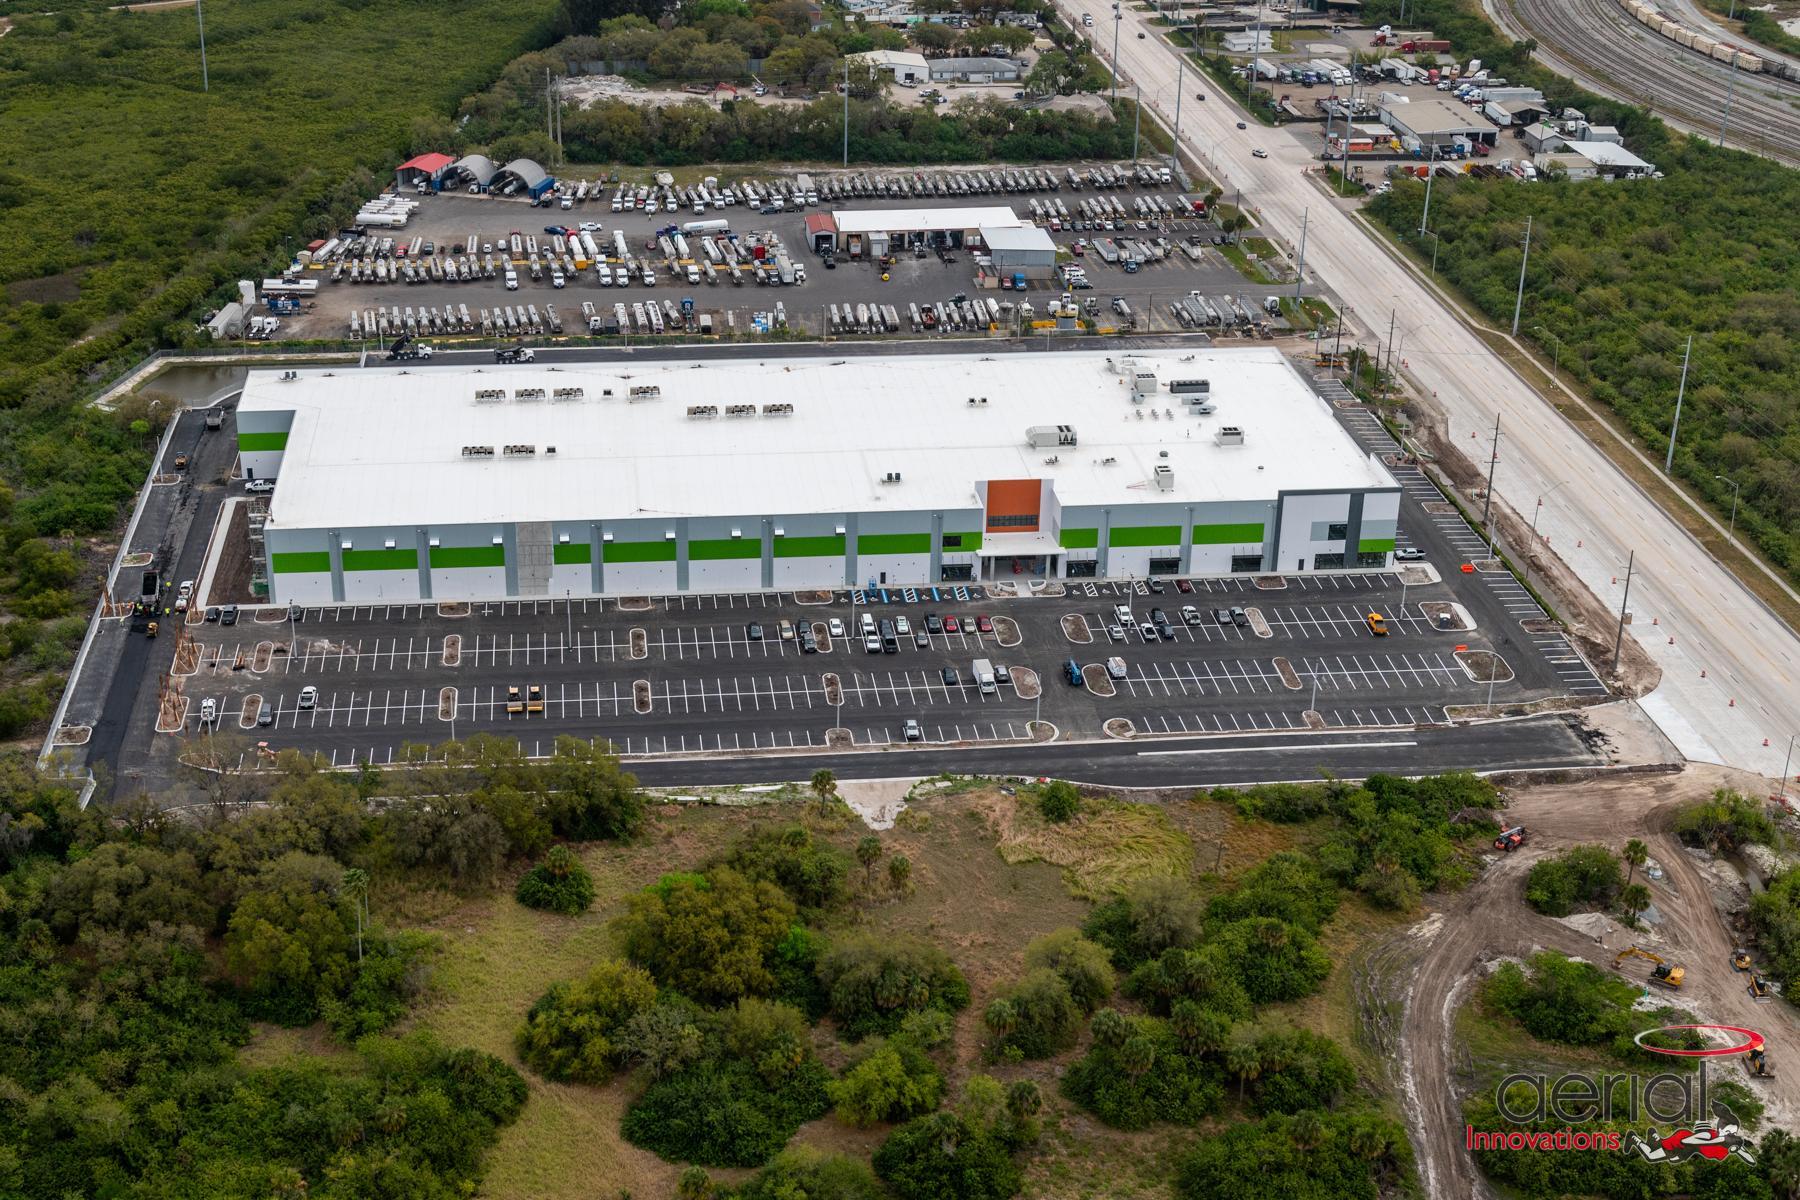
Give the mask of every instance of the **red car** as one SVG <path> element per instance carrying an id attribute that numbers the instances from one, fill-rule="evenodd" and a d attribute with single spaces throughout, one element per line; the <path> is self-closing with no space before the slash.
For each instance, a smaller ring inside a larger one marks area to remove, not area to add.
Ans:
<path id="1" fill-rule="evenodd" d="M 945 633 L 956 633 L 960 631 L 959 619 L 955 615 L 944 616 L 943 623 Z"/>
<path id="2" fill-rule="evenodd" d="M 1177 579 L 1176 586 L 1179 593 L 1186 594 L 1191 594 L 1194 590 L 1193 584 L 1188 579 Z"/>
<path id="3" fill-rule="evenodd" d="M 993 625 L 990 617 L 986 615 L 982 615 L 977 618 L 976 626 L 978 631 L 985 634 L 993 632 Z"/>

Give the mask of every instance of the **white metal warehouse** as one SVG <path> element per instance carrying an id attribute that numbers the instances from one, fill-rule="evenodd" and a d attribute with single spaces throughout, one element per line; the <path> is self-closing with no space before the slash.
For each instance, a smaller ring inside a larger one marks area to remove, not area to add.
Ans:
<path id="1" fill-rule="evenodd" d="M 1259 347 L 1125 356 L 1098 351 L 832 359 L 640 361 L 538 368 L 251 372 L 238 410 L 239 449 L 246 474 L 278 480 L 267 511 L 252 522 L 255 552 L 275 602 L 340 603 L 911 585 L 972 579 L 1330 571 L 1387 566 L 1394 543 L 1400 489 L 1380 461 L 1359 448 L 1279 351 Z"/>

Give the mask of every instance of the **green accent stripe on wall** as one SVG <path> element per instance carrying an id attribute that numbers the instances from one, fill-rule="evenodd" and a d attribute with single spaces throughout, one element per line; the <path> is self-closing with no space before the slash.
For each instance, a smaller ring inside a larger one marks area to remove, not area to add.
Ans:
<path id="1" fill-rule="evenodd" d="M 417 570 L 418 562 L 416 549 L 384 549 L 375 550 L 346 550 L 342 552 L 342 567 L 346 571 Z"/>
<path id="2" fill-rule="evenodd" d="M 944 533 L 945 548 L 959 553 L 979 551 L 982 545 L 983 534 L 979 532 L 956 532 L 952 531 Z M 949 545 L 950 539 L 954 537 L 960 539 L 959 544 L 953 546 Z"/>
<path id="3" fill-rule="evenodd" d="M 271 568 L 274 573 L 283 574 L 316 573 L 329 572 L 331 568 L 330 553 L 325 551 L 312 552 L 278 552 L 271 555 Z"/>
<path id="4" fill-rule="evenodd" d="M 874 534 L 858 535 L 857 550 L 859 555 L 882 555 L 929 554 L 931 549 L 931 535 L 927 533 L 902 533 L 898 534 Z"/>
<path id="5" fill-rule="evenodd" d="M 818 536 L 776 537 L 773 542 L 773 555 L 777 558 L 827 557 L 841 557 L 845 554 L 846 538 L 843 534 Z"/>
<path id="6" fill-rule="evenodd" d="M 691 561 L 757 559 L 761 557 L 761 537 L 753 538 L 689 539 L 687 546 L 688 556 Z"/>
<path id="7" fill-rule="evenodd" d="M 1193 530 L 1194 545 L 1260 544 L 1264 541 L 1265 525 L 1259 521 L 1249 523 L 1196 525 Z"/>
<path id="8" fill-rule="evenodd" d="M 604 544 L 602 554 L 604 563 L 616 563 L 675 562 L 677 555 L 677 543 L 669 538 L 658 541 L 636 542 L 613 542 Z"/>
<path id="9" fill-rule="evenodd" d="M 553 562 L 558 565 L 590 564 L 592 560 L 592 546 L 587 543 L 556 543 L 553 548 Z"/>
<path id="10" fill-rule="evenodd" d="M 1373 539 L 1360 539 L 1359 544 L 1359 553 L 1383 553 L 1392 552 L 1396 547 L 1396 538 L 1375 538 Z"/>
<path id="11" fill-rule="evenodd" d="M 1172 547 L 1180 545 L 1181 531 L 1178 525 L 1130 527 L 1115 527 L 1110 530 L 1109 545 L 1115 547 Z"/>
<path id="12" fill-rule="evenodd" d="M 289 435 L 284 431 L 273 432 L 239 432 L 238 437 L 238 444 L 240 451 L 284 451 Z"/>
<path id="13" fill-rule="evenodd" d="M 1076 528 L 1065 528 L 1060 532 L 1060 545 L 1066 549 L 1096 549 L 1098 545 L 1098 527 Z"/>
<path id="14" fill-rule="evenodd" d="M 429 554 L 431 567 L 435 569 L 480 568 L 503 567 L 505 563 L 505 549 L 503 545 L 469 547 L 432 547 Z"/>

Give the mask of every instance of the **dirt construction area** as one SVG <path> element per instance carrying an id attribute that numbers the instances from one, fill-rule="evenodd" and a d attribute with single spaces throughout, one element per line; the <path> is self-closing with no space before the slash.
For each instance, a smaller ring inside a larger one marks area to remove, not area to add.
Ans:
<path id="1" fill-rule="evenodd" d="M 1371 949 L 1362 965 L 1358 989 L 1362 1020 L 1379 1052 L 1387 1058 L 1417 1157 L 1424 1194 L 1437 1198 L 1497 1195 L 1463 1145 L 1469 1051 L 1458 1035 L 1458 1011 L 1474 999 L 1477 986 L 1500 959 L 1522 959 L 1539 950 L 1556 950 L 1608 970 L 1620 949 L 1638 944 L 1686 967 L 1686 980 L 1679 993 L 1652 997 L 1688 1011 L 1701 1023 L 1750 1027 L 1764 1034 L 1776 1076 L 1752 1083 L 1738 1056 L 1711 1059 L 1719 1078 L 1744 1081 L 1767 1106 L 1763 1128 L 1791 1127 L 1800 1115 L 1800 1016 L 1786 1002 L 1756 1002 L 1729 961 L 1737 939 L 1730 922 L 1747 904 L 1747 887 L 1732 865 L 1712 853 L 1684 848 L 1668 830 L 1676 812 L 1724 787 L 1764 795 L 1766 782 L 1707 767 L 1510 788 L 1503 822 L 1528 828 L 1527 844 L 1510 854 L 1491 853 L 1479 878 L 1464 892 L 1437 898 L 1428 917 Z M 1648 844 L 1650 860 L 1636 878 L 1649 886 L 1654 901 L 1641 930 L 1630 930 L 1608 915 L 1586 912 L 1559 919 L 1537 914 L 1523 902 L 1524 880 L 1534 863 L 1580 844 L 1600 844 L 1616 850 L 1634 836 Z M 1646 972 L 1642 962 L 1628 962 L 1619 976 L 1640 985 Z"/>

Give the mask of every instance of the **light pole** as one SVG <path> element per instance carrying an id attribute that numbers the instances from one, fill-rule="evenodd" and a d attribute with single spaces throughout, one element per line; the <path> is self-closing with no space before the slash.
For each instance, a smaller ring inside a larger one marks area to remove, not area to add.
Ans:
<path id="1" fill-rule="evenodd" d="M 1797 735 L 1791 735 L 1784 760 L 1779 795 L 1779 800 L 1785 804 L 1785 791 L 1789 768 L 1792 760 L 1793 749 Z"/>
<path id="2" fill-rule="evenodd" d="M 1175 102 L 1174 127 L 1170 159 L 1171 174 L 1179 173 L 1179 147 L 1182 98 L 1182 89 L 1184 85 L 1185 53 L 1178 57 L 1178 75 Z"/>
<path id="3" fill-rule="evenodd" d="M 1112 10 L 1114 19 L 1115 34 L 1112 58 L 1112 100 L 1116 103 L 1119 74 L 1119 38 L 1122 15 L 1119 3 L 1115 0 Z"/>
<path id="4" fill-rule="evenodd" d="M 1741 487 L 1741 483 L 1722 475 L 1714 475 L 1713 479 L 1728 483 L 1733 489 L 1733 501 L 1728 532 L 1728 540 L 1734 543 L 1735 519 Z"/>
<path id="5" fill-rule="evenodd" d="M 1317 666 L 1315 665 L 1310 668 L 1312 680 L 1311 700 L 1309 702 L 1309 711 L 1317 713 L 1316 701 L 1318 686 L 1318 675 Z"/>
<path id="6" fill-rule="evenodd" d="M 1432 186 L 1435 175 L 1435 168 L 1428 165 L 1427 177 L 1427 185 L 1424 200 L 1424 204 L 1419 231 L 1422 237 L 1427 231 Z"/>
<path id="7" fill-rule="evenodd" d="M 1553 354 L 1553 381 L 1559 375 L 1560 353 L 1560 339 L 1550 334 L 1541 326 L 1534 326 L 1532 331 L 1546 340 L 1552 342 Z"/>
<path id="8" fill-rule="evenodd" d="M 1616 632 L 1611 674 L 1617 676 L 1623 631 L 1635 561 L 1635 550 L 1632 550 L 1628 558 L 1628 565 Z"/>
<path id="9" fill-rule="evenodd" d="M 202 0 L 196 0 L 196 12 L 199 37 L 199 45 L 203 79 L 203 92 L 209 92 L 209 83 L 204 36 L 204 29 Z"/>
<path id="10" fill-rule="evenodd" d="M 1557 490 L 1566 485 L 1572 480 L 1566 480 L 1557 483 L 1537 498 L 1533 521 L 1531 526 L 1532 538 L 1535 542 L 1535 533 L 1539 517 L 1545 499 L 1553 494 Z"/>
<path id="11" fill-rule="evenodd" d="M 1441 238 L 1437 231 L 1428 231 L 1433 239 L 1433 249 L 1430 272 L 1433 279 L 1435 279 L 1435 269 L 1439 251 L 1441 244 Z"/>

